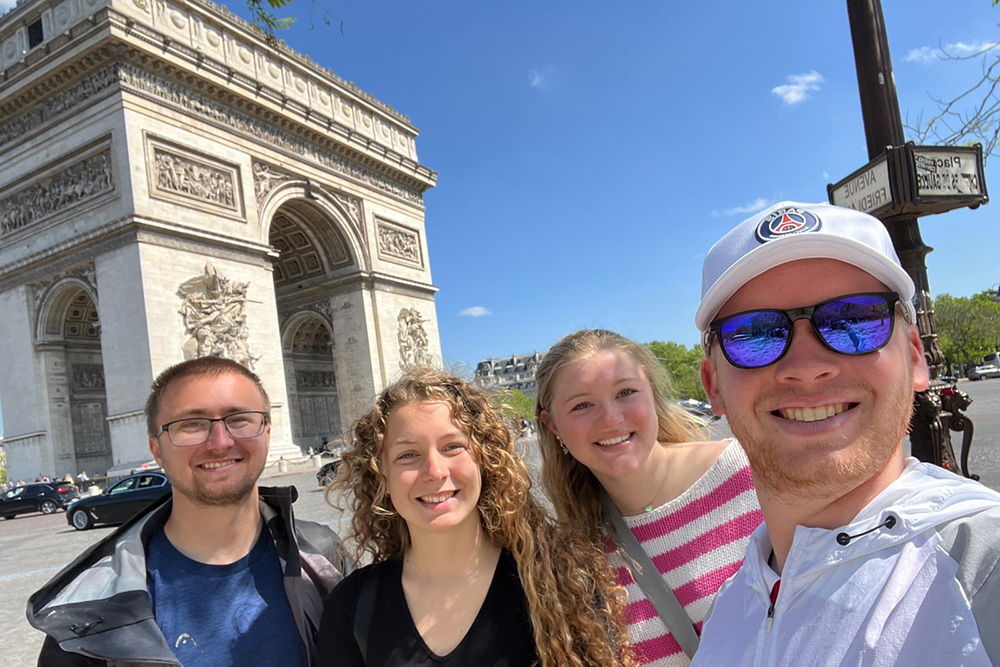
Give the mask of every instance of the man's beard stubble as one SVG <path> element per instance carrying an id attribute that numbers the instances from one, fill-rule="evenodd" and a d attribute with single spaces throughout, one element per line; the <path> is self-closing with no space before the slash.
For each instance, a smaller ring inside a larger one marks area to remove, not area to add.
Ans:
<path id="1" fill-rule="evenodd" d="M 820 466 L 804 467 L 803 463 L 796 463 L 793 452 L 784 451 L 780 443 L 754 432 L 740 419 L 730 422 L 731 430 L 743 447 L 750 463 L 756 486 L 777 495 L 784 496 L 823 498 L 853 488 L 882 471 L 902 445 L 902 440 L 906 436 L 913 411 L 913 394 L 906 383 L 890 399 L 881 411 L 872 415 L 866 427 L 854 443 L 847 443 L 833 451 L 849 450 L 849 457 L 818 459 Z M 862 393 L 869 404 L 874 404 L 875 390 L 865 382 L 852 386 Z M 776 398 L 774 394 L 765 397 L 771 402 Z M 806 453 L 805 458 L 818 461 Z M 754 408 L 755 415 L 762 398 Z"/>

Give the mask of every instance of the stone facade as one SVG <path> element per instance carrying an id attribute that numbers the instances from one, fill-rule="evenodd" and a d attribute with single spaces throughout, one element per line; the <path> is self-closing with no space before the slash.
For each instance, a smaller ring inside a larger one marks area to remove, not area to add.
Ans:
<path id="1" fill-rule="evenodd" d="M 14 478 L 100 472 L 150 459 L 142 407 L 153 376 L 167 366 L 205 353 L 233 358 L 258 372 L 273 400 L 271 456 L 294 455 L 325 438 L 337 439 L 381 388 L 415 363 L 440 363 L 440 346 L 424 221 L 423 193 L 435 185 L 437 175 L 417 161 L 415 129 L 408 118 L 281 43 L 267 43 L 254 28 L 208 0 L 24 0 L 0 19 L 0 306 L 0 368 L 0 391 L 8 466 Z"/>
<path id="2" fill-rule="evenodd" d="M 508 357 L 484 359 L 478 363 L 473 377 L 477 383 L 485 387 L 504 389 L 518 389 L 531 398 L 535 396 L 537 388 L 535 377 L 535 372 L 541 360 L 541 354 L 537 350 L 533 354 L 519 355 L 512 355 Z"/>

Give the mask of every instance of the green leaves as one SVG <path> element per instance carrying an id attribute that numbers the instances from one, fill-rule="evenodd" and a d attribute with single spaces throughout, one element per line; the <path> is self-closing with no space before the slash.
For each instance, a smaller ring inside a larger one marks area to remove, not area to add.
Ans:
<path id="1" fill-rule="evenodd" d="M 679 399 L 694 398 L 698 400 L 706 400 L 706 395 L 700 378 L 700 366 L 703 355 L 699 346 L 686 347 L 682 344 L 670 341 L 666 342 L 654 341 L 646 346 L 660 362 L 668 373 L 672 384 L 672 397 Z"/>
<path id="2" fill-rule="evenodd" d="M 1000 349 L 1000 304 L 993 300 L 989 292 L 984 291 L 971 297 L 954 297 L 948 294 L 941 294 L 934 300 L 935 320 L 940 346 L 948 361 L 955 363 L 977 363 L 983 355 Z"/>

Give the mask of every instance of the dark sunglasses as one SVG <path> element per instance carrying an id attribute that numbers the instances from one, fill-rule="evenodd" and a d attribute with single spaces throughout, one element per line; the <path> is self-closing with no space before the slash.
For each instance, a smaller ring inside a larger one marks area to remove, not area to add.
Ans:
<path id="1" fill-rule="evenodd" d="M 855 356 L 874 352 L 885 346 L 894 331 L 895 306 L 900 300 L 898 293 L 881 293 L 865 293 L 840 296 L 812 306 L 788 310 L 770 309 L 747 311 L 717 319 L 710 324 L 710 332 L 718 336 L 723 354 L 733 366 L 748 369 L 765 367 L 776 362 L 784 356 L 790 345 L 795 321 L 808 318 L 813 329 L 825 346 L 836 353 Z"/>

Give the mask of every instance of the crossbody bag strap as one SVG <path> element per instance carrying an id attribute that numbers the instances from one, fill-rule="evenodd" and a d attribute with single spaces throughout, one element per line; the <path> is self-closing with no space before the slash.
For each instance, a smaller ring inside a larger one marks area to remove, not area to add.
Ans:
<path id="1" fill-rule="evenodd" d="M 354 636 L 363 660 L 367 663 L 368 638 L 373 619 L 379 582 L 379 571 L 375 568 L 370 568 L 361 574 L 362 584 L 359 596 L 356 603 L 354 625 Z"/>
<path id="2" fill-rule="evenodd" d="M 626 562 L 636 582 L 656 610 L 670 632 L 689 658 L 693 657 L 698 648 L 700 640 L 694 629 L 692 621 L 643 548 L 604 489 L 601 492 L 602 515 L 605 528 L 617 545 L 624 550 L 627 555 Z"/>

